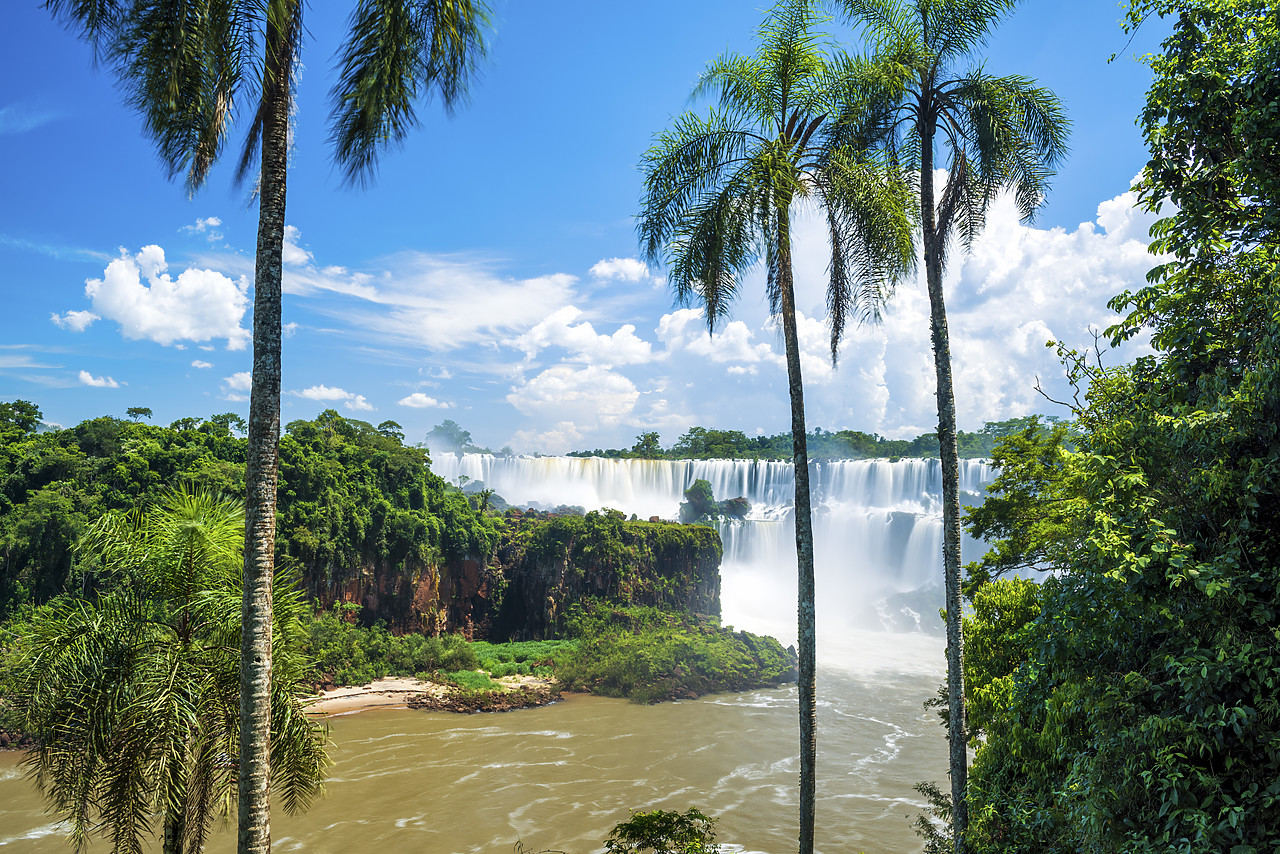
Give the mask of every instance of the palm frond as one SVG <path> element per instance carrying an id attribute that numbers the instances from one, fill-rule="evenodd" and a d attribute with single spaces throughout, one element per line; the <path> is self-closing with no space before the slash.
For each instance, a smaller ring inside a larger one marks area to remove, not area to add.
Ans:
<path id="1" fill-rule="evenodd" d="M 1017 0 L 924 0 L 920 4 L 926 23 L 923 29 L 927 33 L 926 44 L 944 66 L 970 55 L 974 51 L 984 46 L 990 33 L 1003 17 L 1010 13 L 1016 5 Z"/>
<path id="2" fill-rule="evenodd" d="M 643 254 L 651 263 L 660 264 L 669 242 L 673 239 L 683 212 L 701 203 L 705 195 L 716 193 L 749 158 L 752 145 L 762 139 L 754 129 L 740 126 L 726 113 L 714 110 L 704 119 L 693 113 L 687 113 L 677 118 L 672 130 L 663 133 L 643 157 L 641 166 L 645 174 L 645 190 L 637 225 Z"/>
<path id="3" fill-rule="evenodd" d="M 339 62 L 339 78 L 332 91 L 331 136 L 334 158 L 348 183 L 362 183 L 371 178 L 379 150 L 400 142 L 417 121 L 415 104 L 420 97 L 437 94 L 446 111 L 452 111 L 465 97 L 467 86 L 485 52 L 484 33 L 489 21 L 489 7 L 479 0 L 361 0 L 352 14 L 349 37 L 344 42 Z"/>

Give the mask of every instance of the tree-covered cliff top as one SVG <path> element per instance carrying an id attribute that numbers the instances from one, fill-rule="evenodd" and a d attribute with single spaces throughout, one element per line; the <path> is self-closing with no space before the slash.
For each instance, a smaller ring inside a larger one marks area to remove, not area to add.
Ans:
<path id="1" fill-rule="evenodd" d="M 110 417 L 96 418 L 66 429 L 43 429 L 39 409 L 26 401 L 0 404 L 0 618 L 22 603 L 37 603 L 84 582 L 74 543 L 87 524 L 107 512 L 151 505 L 167 487 L 187 482 L 233 495 L 244 494 L 245 439 L 239 436 L 244 423 L 234 414 L 182 419 L 166 427 Z M 351 568 L 376 557 L 393 565 L 430 562 L 492 552 L 500 522 L 481 513 L 461 494 L 430 471 L 427 451 L 405 445 L 397 424 L 388 421 L 376 427 L 329 410 L 311 421 L 291 421 L 281 438 L 277 553 L 317 569 Z"/>
<path id="2" fill-rule="evenodd" d="M 790 432 L 749 437 L 739 430 L 722 430 L 697 426 L 688 429 L 670 448 L 662 448 L 658 432 L 643 432 L 630 449 L 603 449 L 572 451 L 568 456 L 651 459 L 759 459 L 790 460 L 792 456 L 792 440 Z M 936 433 L 926 433 L 911 439 L 888 439 L 877 434 L 846 429 L 835 432 L 817 428 L 806 435 L 810 459 L 928 458 L 937 456 L 939 445 Z M 988 422 L 977 432 L 958 431 L 959 455 L 963 458 L 989 458 L 996 441 L 1034 424 L 1035 415 L 998 422 Z"/>

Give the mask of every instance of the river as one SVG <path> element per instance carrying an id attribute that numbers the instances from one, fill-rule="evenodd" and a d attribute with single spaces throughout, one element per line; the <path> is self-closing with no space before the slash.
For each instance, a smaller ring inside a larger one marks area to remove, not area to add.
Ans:
<path id="1" fill-rule="evenodd" d="M 797 712 L 795 687 L 788 687 L 649 706 L 578 695 L 548 707 L 501 714 L 458 715 L 408 710 L 378 710 L 332 718 L 333 764 L 326 797 L 303 817 L 273 815 L 275 850 L 315 852 L 511 852 L 518 841 L 529 851 L 598 852 L 609 830 L 633 809 L 698 809 L 719 819 L 718 838 L 730 851 L 784 854 L 795 850 L 797 821 Z M 908 854 L 923 849 L 910 824 L 924 804 L 912 785 L 926 779 L 946 784 L 946 743 L 936 716 L 921 706 L 944 679 L 943 642 L 932 630 L 940 535 L 936 460 L 831 465 L 817 473 L 819 749 L 816 847 L 824 853 Z M 718 484 L 717 499 L 743 494 L 753 501 L 752 521 L 722 531 L 727 543 L 722 586 L 724 623 L 794 642 L 795 600 L 786 468 L 777 464 L 660 464 L 625 461 L 543 460 L 454 459 L 454 469 L 499 482 L 509 500 L 542 500 L 519 494 L 521 483 L 541 489 L 546 500 L 572 492 L 573 502 L 669 516 L 694 476 Z M 17 852 L 65 852 L 70 850 L 35 789 L 19 772 L 17 753 L 0 753 L 0 847 Z M 964 477 L 972 497 L 988 475 L 981 463 L 968 463 Z M 209 852 L 234 851 L 234 833 L 225 829 L 210 840 Z"/>
<path id="2" fill-rule="evenodd" d="M 719 819 L 719 841 L 735 846 L 729 850 L 783 854 L 794 850 L 797 824 L 796 695 L 795 686 L 649 706 L 578 694 L 549 707 L 498 714 L 463 715 L 405 710 L 376 710 L 332 718 L 333 759 L 327 796 L 303 817 L 273 816 L 275 851 L 333 852 L 510 852 L 519 840 L 531 851 L 599 852 L 602 838 L 633 809 L 697 807 Z M 941 682 L 940 651 L 931 637 L 878 635 L 864 637 L 865 653 L 883 652 L 885 667 L 853 671 L 826 663 L 820 668 L 818 846 L 820 851 L 896 854 L 921 850 L 909 824 L 922 800 L 910 787 L 919 780 L 944 780 L 946 751 L 942 730 L 920 704 Z M 15 852 L 68 852 L 70 848 L 31 784 L 18 774 L 18 753 L 0 753 L 0 846 Z M 209 852 L 234 851 L 234 833 L 228 830 L 215 834 Z"/>

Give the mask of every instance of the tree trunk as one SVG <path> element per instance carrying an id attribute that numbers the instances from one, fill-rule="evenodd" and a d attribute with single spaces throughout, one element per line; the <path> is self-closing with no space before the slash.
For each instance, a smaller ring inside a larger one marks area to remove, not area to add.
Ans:
<path id="1" fill-rule="evenodd" d="M 264 76 L 260 212 L 254 282 L 253 360 L 246 475 L 246 521 L 242 610 L 240 730 L 238 788 L 238 854 L 267 854 L 270 849 L 270 763 L 272 632 L 272 584 L 274 561 L 280 415 L 282 255 L 285 219 L 289 105 L 293 57 L 291 28 L 294 15 L 292 0 L 274 0 L 267 17 Z"/>
<path id="2" fill-rule="evenodd" d="M 778 205 L 778 287 L 781 298 L 781 312 L 791 406 L 791 426 L 793 441 L 795 529 L 798 570 L 798 672 L 800 747 L 800 823 L 799 854 L 812 854 L 814 847 L 816 788 L 816 688 L 815 665 L 816 631 L 814 561 L 810 490 L 802 379 L 795 310 L 788 205 Z"/>
<path id="3" fill-rule="evenodd" d="M 185 830 L 185 824 L 181 812 L 174 810 L 170 807 L 166 807 L 164 815 L 162 854 L 184 854 L 183 838 Z"/>
<path id="4" fill-rule="evenodd" d="M 947 682 L 949 702 L 949 762 L 953 808 L 954 854 L 963 854 L 967 817 L 965 794 L 967 779 L 967 748 L 960 579 L 960 527 L 959 474 L 953 379 L 942 281 L 941 242 L 947 236 L 938 233 L 935 213 L 932 134 L 926 131 L 922 134 L 921 207 L 925 270 L 931 313 L 931 333 L 937 381 L 938 432 L 942 473 L 944 540 L 943 546 L 947 649 Z"/>

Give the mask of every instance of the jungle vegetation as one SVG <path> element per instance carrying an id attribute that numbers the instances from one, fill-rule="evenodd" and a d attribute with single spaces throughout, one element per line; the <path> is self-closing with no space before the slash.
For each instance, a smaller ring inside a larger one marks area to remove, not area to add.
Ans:
<path id="1" fill-rule="evenodd" d="M 1279 31 L 1276 3 L 1262 0 L 1133 0 L 1127 21 L 1131 29 L 1153 16 L 1170 18 L 1173 31 L 1150 61 L 1154 77 L 1140 121 L 1152 158 L 1137 183 L 1142 206 L 1164 215 L 1151 230 L 1157 260 L 1144 285 L 1116 296 L 1109 305 L 1122 316 L 1087 353 L 1058 345 L 1077 393 L 1069 402 L 1073 434 L 1030 428 L 1007 438 L 993 453 L 1000 474 L 985 505 L 968 513 L 970 531 L 995 539 L 994 551 L 968 569 L 968 729 L 975 755 L 967 795 L 970 823 L 963 840 L 969 852 L 1263 852 L 1280 848 L 1280 542 L 1274 521 L 1280 513 L 1280 136 Z M 1117 344 L 1149 330 L 1155 352 L 1126 365 L 1110 365 L 1101 344 Z M 928 850 L 944 850 L 936 833 Z"/>

